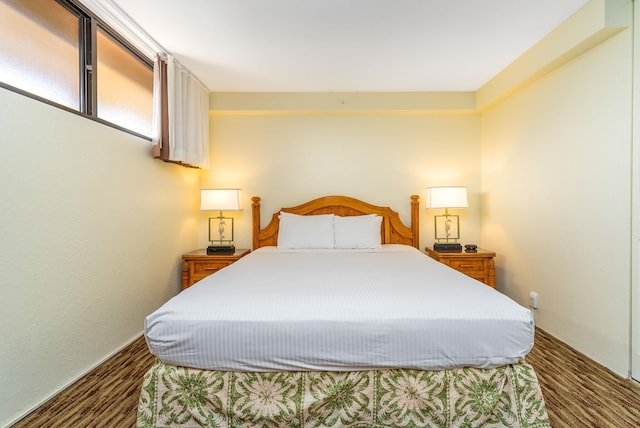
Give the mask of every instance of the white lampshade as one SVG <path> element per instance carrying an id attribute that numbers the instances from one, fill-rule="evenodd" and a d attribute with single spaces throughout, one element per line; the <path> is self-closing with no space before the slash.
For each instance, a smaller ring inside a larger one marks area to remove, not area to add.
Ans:
<path id="1" fill-rule="evenodd" d="M 242 210 L 240 203 L 240 189 L 201 189 L 201 198 L 200 211 L 238 211 Z"/>
<path id="2" fill-rule="evenodd" d="M 427 202 L 426 207 L 431 209 L 446 208 L 468 208 L 467 192 L 467 188 L 462 186 L 455 186 L 453 187 L 433 187 L 427 188 Z"/>

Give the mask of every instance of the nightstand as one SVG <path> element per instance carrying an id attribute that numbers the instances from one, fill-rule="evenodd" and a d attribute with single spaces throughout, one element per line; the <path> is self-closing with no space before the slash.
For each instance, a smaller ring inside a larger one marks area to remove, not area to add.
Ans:
<path id="1" fill-rule="evenodd" d="M 436 252 L 431 246 L 424 249 L 430 257 L 448 266 L 488 285 L 495 288 L 495 264 L 494 262 L 495 252 L 488 251 L 478 248 L 477 252 L 473 253 L 459 252 Z"/>
<path id="2" fill-rule="evenodd" d="M 249 249 L 236 249 L 234 253 L 223 253 L 208 255 L 206 249 L 201 249 L 182 255 L 182 289 L 184 290 L 198 281 L 233 263 L 249 253 Z"/>

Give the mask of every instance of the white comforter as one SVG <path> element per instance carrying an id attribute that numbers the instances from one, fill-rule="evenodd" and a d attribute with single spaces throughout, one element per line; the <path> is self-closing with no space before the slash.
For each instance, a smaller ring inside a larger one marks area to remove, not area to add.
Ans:
<path id="1" fill-rule="evenodd" d="M 145 335 L 150 351 L 166 363 L 204 369 L 239 371 L 279 371 L 302 370 L 340 371 L 390 368 L 441 369 L 464 366 L 488 368 L 520 361 L 533 347 L 534 324 L 531 312 L 495 290 L 431 259 L 414 248 L 401 245 L 386 245 L 379 251 L 310 251 L 282 252 L 273 247 L 262 248 L 182 292 L 145 319 Z"/>

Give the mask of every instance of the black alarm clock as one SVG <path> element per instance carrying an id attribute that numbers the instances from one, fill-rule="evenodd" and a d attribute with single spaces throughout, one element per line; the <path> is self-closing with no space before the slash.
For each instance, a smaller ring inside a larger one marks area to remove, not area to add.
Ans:
<path id="1" fill-rule="evenodd" d="M 473 244 L 467 244 L 463 247 L 465 247 L 465 252 L 470 253 L 476 253 L 477 251 L 477 245 Z"/>

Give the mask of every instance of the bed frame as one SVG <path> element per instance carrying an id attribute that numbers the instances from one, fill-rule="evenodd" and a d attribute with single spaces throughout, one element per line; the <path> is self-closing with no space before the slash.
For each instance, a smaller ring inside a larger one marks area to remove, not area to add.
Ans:
<path id="1" fill-rule="evenodd" d="M 261 197 L 252 197 L 252 222 L 253 250 L 266 246 L 276 246 L 277 242 L 279 226 L 279 216 L 280 211 L 301 215 L 333 214 L 341 216 L 348 216 L 372 214 L 380 215 L 383 219 L 381 225 L 381 244 L 403 244 L 412 246 L 419 249 L 419 195 L 411 195 L 411 224 L 408 228 L 401 220 L 397 212 L 388 207 L 377 206 L 348 196 L 327 196 L 318 198 L 297 206 L 282 209 L 272 215 L 271 221 L 265 228 L 261 229 L 260 203 Z"/>

